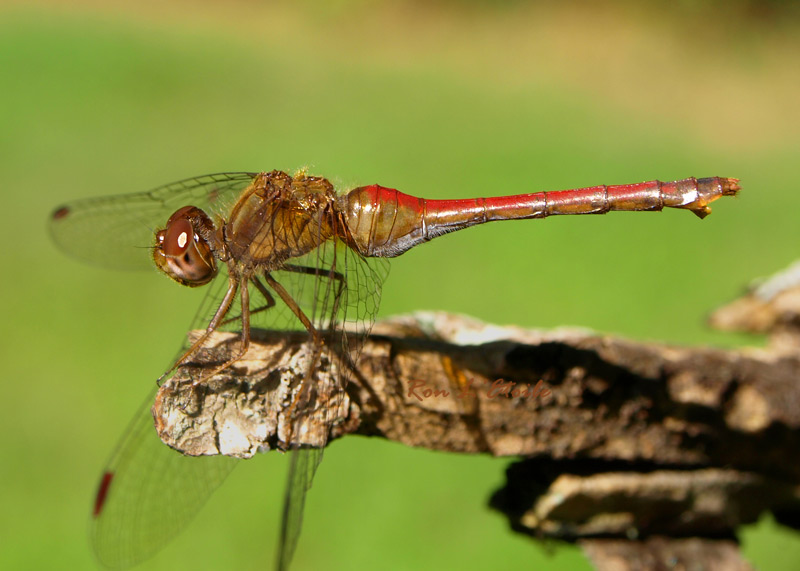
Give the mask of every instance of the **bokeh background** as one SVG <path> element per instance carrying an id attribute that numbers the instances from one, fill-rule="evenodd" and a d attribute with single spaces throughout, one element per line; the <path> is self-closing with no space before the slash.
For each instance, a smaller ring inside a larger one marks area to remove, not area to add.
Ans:
<path id="1" fill-rule="evenodd" d="M 143 190 L 184 177 L 221 171 L 307 168 L 344 188 L 376 182 L 430 198 L 494 195 L 694 176 L 739 176 L 744 189 L 739 199 L 720 200 L 706 221 L 681 211 L 564 218 L 490 225 L 445 237 L 396 259 L 384 290 L 381 316 L 428 309 L 465 313 L 492 322 L 544 328 L 573 324 L 639 339 L 724 346 L 760 343 L 759 339 L 709 332 L 703 322 L 708 311 L 736 296 L 750 279 L 776 271 L 797 257 L 800 147 L 800 29 L 790 2 L 604 2 L 591 5 L 469 1 L 399 2 L 356 0 L 285 2 L 98 2 L 79 0 L 66 4 L 35 1 L 0 5 L 0 191 L 2 198 L 2 392 L 0 480 L 0 568 L 95 568 L 85 534 L 89 508 L 100 471 L 134 411 L 177 349 L 203 292 L 186 291 L 153 272 L 115 273 L 79 264 L 54 250 L 45 226 L 51 208 L 68 199 Z M 519 537 L 485 504 L 510 460 L 448 455 L 353 436 L 330 446 L 309 497 L 295 569 L 428 568 L 589 569 L 577 548 Z M 287 462 L 276 453 L 241 464 L 188 529 L 142 569 L 257 569 L 271 566 Z M 745 555 L 763 569 L 796 569 L 800 564 L 800 538 L 766 518 L 743 533 Z"/>

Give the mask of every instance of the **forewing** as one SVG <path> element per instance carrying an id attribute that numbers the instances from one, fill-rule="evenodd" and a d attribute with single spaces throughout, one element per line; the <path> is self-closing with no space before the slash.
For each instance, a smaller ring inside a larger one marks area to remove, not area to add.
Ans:
<path id="1" fill-rule="evenodd" d="M 185 526 L 238 461 L 227 457 L 205 458 L 185 457 L 162 444 L 156 435 L 150 410 L 154 397 L 150 396 L 125 434 L 101 482 L 96 513 L 92 523 L 92 540 L 99 559 L 109 566 L 127 566 L 151 556 Z M 336 381 L 310 402 L 325 402 L 334 393 L 344 390 L 363 342 L 374 321 L 380 299 L 380 288 L 389 268 L 385 260 L 363 258 L 337 239 L 330 239 L 308 254 L 288 260 L 284 266 L 269 273 L 281 285 L 327 341 L 320 349 L 322 359 L 336 368 Z M 161 225 L 175 209 L 190 203 L 212 212 L 228 208 L 252 179 L 252 174 L 243 173 L 194 179 L 117 201 L 111 197 L 106 208 L 100 199 L 67 205 L 64 215 L 56 215 L 52 223 L 55 240 L 71 254 L 107 266 L 128 267 L 150 263 L 148 250 L 129 248 L 137 255 L 123 256 L 112 264 L 107 257 L 110 252 L 141 240 L 151 240 L 151 229 L 144 220 L 156 219 Z M 283 514 L 284 519 L 278 558 L 279 566 L 286 569 L 294 552 L 300 532 L 305 497 L 322 456 L 323 448 L 294 449 Z M 266 288 L 276 305 L 263 310 L 269 304 L 258 288 L 249 286 L 251 327 L 282 331 L 307 331 L 299 318 L 273 289 Z M 230 282 L 224 267 L 210 289 L 190 329 L 205 330 Z M 340 416 L 337 411 L 320 410 L 295 410 L 296 421 L 317 428 L 317 442 L 325 442 L 332 423 Z M 122 229 L 112 243 L 100 247 L 82 239 L 78 220 L 98 220 L 106 232 L 110 225 Z M 241 298 L 238 294 L 219 329 L 241 332 Z M 151 207 L 147 216 L 120 214 L 120 207 L 135 210 L 137 200 Z M 306 389 L 321 391 L 308 381 Z M 351 334 L 344 336 L 340 334 L 344 326 Z M 184 351 L 189 345 L 188 337 L 183 344 Z"/>
<path id="2" fill-rule="evenodd" d="M 50 218 L 49 227 L 52 238 L 62 251 L 80 260 L 91 264 L 114 269 L 138 269 L 152 266 L 151 250 L 154 243 L 155 232 L 164 226 L 171 215 L 178 209 L 187 205 L 194 205 L 204 210 L 211 216 L 224 214 L 255 177 L 256 173 L 220 173 L 183 180 L 145 192 L 121 195 L 91 198 L 73 201 L 56 208 Z"/>

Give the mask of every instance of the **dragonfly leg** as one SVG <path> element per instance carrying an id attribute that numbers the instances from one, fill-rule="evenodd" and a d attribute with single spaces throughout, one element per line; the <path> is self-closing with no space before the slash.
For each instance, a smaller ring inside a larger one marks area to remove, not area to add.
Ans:
<path id="1" fill-rule="evenodd" d="M 161 380 L 179 366 L 186 363 L 190 357 L 194 355 L 199 350 L 209 337 L 219 326 L 222 320 L 229 311 L 238 289 L 239 289 L 239 282 L 235 279 L 231 277 L 228 289 L 220 305 L 205 331 L 178 360 L 174 363 L 172 367 L 163 374 L 158 380 L 159 384 Z"/>
<path id="2" fill-rule="evenodd" d="M 274 297 L 269 292 L 263 284 L 256 278 L 251 278 L 251 281 L 265 299 L 267 305 L 263 305 L 249 312 L 251 316 L 267 310 L 275 306 L 276 304 Z M 224 320 L 221 325 L 226 325 L 240 319 L 242 315 L 237 315 Z"/>
<path id="3" fill-rule="evenodd" d="M 339 305 L 341 300 L 343 291 L 346 285 L 346 281 L 344 275 L 340 272 L 334 270 L 326 271 L 314 267 L 291 264 L 284 264 L 281 268 L 282 270 L 309 275 L 314 275 L 331 280 L 336 280 L 338 283 L 338 290 L 334 298 L 334 307 L 331 315 L 335 318 L 338 314 Z"/>
<path id="4" fill-rule="evenodd" d="M 284 264 L 280 267 L 283 270 L 311 275 L 315 275 L 322 277 L 338 280 L 342 283 L 344 283 L 344 275 L 337 271 L 322 271 L 318 268 L 307 266 L 303 266 L 292 264 Z"/>
<path id="5" fill-rule="evenodd" d="M 252 278 L 251 281 L 255 286 L 264 298 L 266 300 L 267 304 L 250 311 L 251 316 L 271 308 L 275 306 L 276 302 L 274 298 L 267 289 L 261 282 L 258 278 Z"/>
<path id="6" fill-rule="evenodd" d="M 195 386 L 223 371 L 229 367 L 244 356 L 249 347 L 250 341 L 250 321 L 249 292 L 246 278 L 242 278 L 242 283 L 239 284 L 241 308 L 241 341 L 239 350 L 236 355 L 232 357 L 222 364 L 216 367 L 209 372 L 204 372 L 198 380 L 193 381 L 193 385 Z M 215 330 L 219 325 L 218 319 L 216 324 L 214 324 Z M 214 319 L 212 319 L 212 325 L 216 318 L 216 314 Z"/>
<path id="7" fill-rule="evenodd" d="M 280 283 L 275 280 L 269 273 L 265 273 L 264 278 L 269 286 L 273 289 L 299 320 L 308 331 L 311 336 L 314 343 L 318 345 L 322 345 L 322 337 L 306 315 L 296 302 Z"/>
<path id="8" fill-rule="evenodd" d="M 280 283 L 275 280 L 269 273 L 265 273 L 264 277 L 267 283 L 281 298 L 306 328 L 311 336 L 314 344 L 314 352 L 311 359 L 298 391 L 287 411 L 287 417 L 291 419 L 296 408 L 301 398 L 305 393 L 305 389 L 310 383 L 312 374 L 322 353 L 323 341 L 322 337 L 306 315 L 296 302 Z M 287 428 L 286 443 L 291 445 L 293 429 L 293 423 L 290 422 Z"/>
<path id="9" fill-rule="evenodd" d="M 339 285 L 336 293 L 332 315 L 338 315 L 339 306 L 343 298 L 343 294 L 347 284 L 345 277 L 342 273 L 334 270 L 325 271 L 315 267 L 295 265 L 296 264 L 284 264 L 281 269 L 288 271 L 310 275 L 315 275 L 332 280 L 336 280 Z M 347 344 L 343 343 L 341 352 L 336 350 L 336 344 L 332 341 L 330 344 L 331 351 L 330 356 L 335 359 L 340 367 L 350 370 L 352 374 L 359 376 L 360 374 L 351 354 L 346 350 Z M 372 390 L 368 382 L 362 382 L 362 386 L 366 387 L 368 391 L 377 405 L 381 406 L 379 397 Z M 346 331 L 341 333 L 346 336 Z M 344 389 L 344 386 L 339 387 Z"/>

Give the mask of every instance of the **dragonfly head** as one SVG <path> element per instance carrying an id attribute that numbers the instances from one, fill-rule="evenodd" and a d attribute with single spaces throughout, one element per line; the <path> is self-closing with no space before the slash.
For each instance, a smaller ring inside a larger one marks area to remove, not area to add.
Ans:
<path id="1" fill-rule="evenodd" d="M 213 230 L 213 223 L 202 210 L 193 206 L 186 206 L 176 211 L 169 219 L 164 229 L 157 232 L 153 256 L 156 266 L 168 276 L 182 285 L 193 287 L 204 285 L 213 279 L 218 271 L 211 247 L 206 239 L 195 230 L 199 227 L 205 227 Z"/>

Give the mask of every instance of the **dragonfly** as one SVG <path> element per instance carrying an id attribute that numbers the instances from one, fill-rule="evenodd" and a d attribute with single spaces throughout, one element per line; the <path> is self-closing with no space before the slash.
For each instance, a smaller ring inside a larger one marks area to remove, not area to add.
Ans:
<path id="1" fill-rule="evenodd" d="M 576 214 L 602 214 L 612 211 L 660 211 L 665 208 L 687 209 L 702 219 L 710 213 L 710 202 L 739 192 L 738 179 L 719 177 L 592 187 L 487 198 L 448 200 L 423 199 L 372 183 L 338 195 L 329 180 L 301 171 L 293 175 L 277 171 L 218 173 L 179 181 L 146 192 L 77 200 L 55 208 L 50 220 L 50 232 L 58 248 L 84 262 L 111 268 L 155 267 L 182 286 L 210 288 L 190 328 L 201 332 L 183 343 L 175 360 L 158 380 L 163 381 L 181 367 L 194 366 L 191 384 L 200 388 L 247 356 L 252 328 L 302 335 L 308 348 L 304 369 L 294 376 L 298 390 L 286 405 L 291 421 L 277 429 L 273 448 L 292 452 L 275 563 L 279 569 L 288 569 L 300 534 L 305 499 L 327 442 L 341 415 L 329 411 L 312 436 L 299 428 L 320 400 L 313 374 L 322 361 L 339 363 L 331 392 L 344 391 L 356 365 L 360 348 L 374 321 L 388 269 L 387 260 L 442 235 L 486 222 Z M 239 459 L 222 455 L 190 458 L 167 447 L 157 438 L 151 409 L 157 382 L 125 431 L 101 476 L 91 515 L 91 541 L 98 560 L 108 567 L 127 568 L 153 555 L 193 518 L 202 505 L 236 465 Z M 215 358 L 207 345 L 221 331 L 235 332 L 239 349 L 222 359 Z"/>

